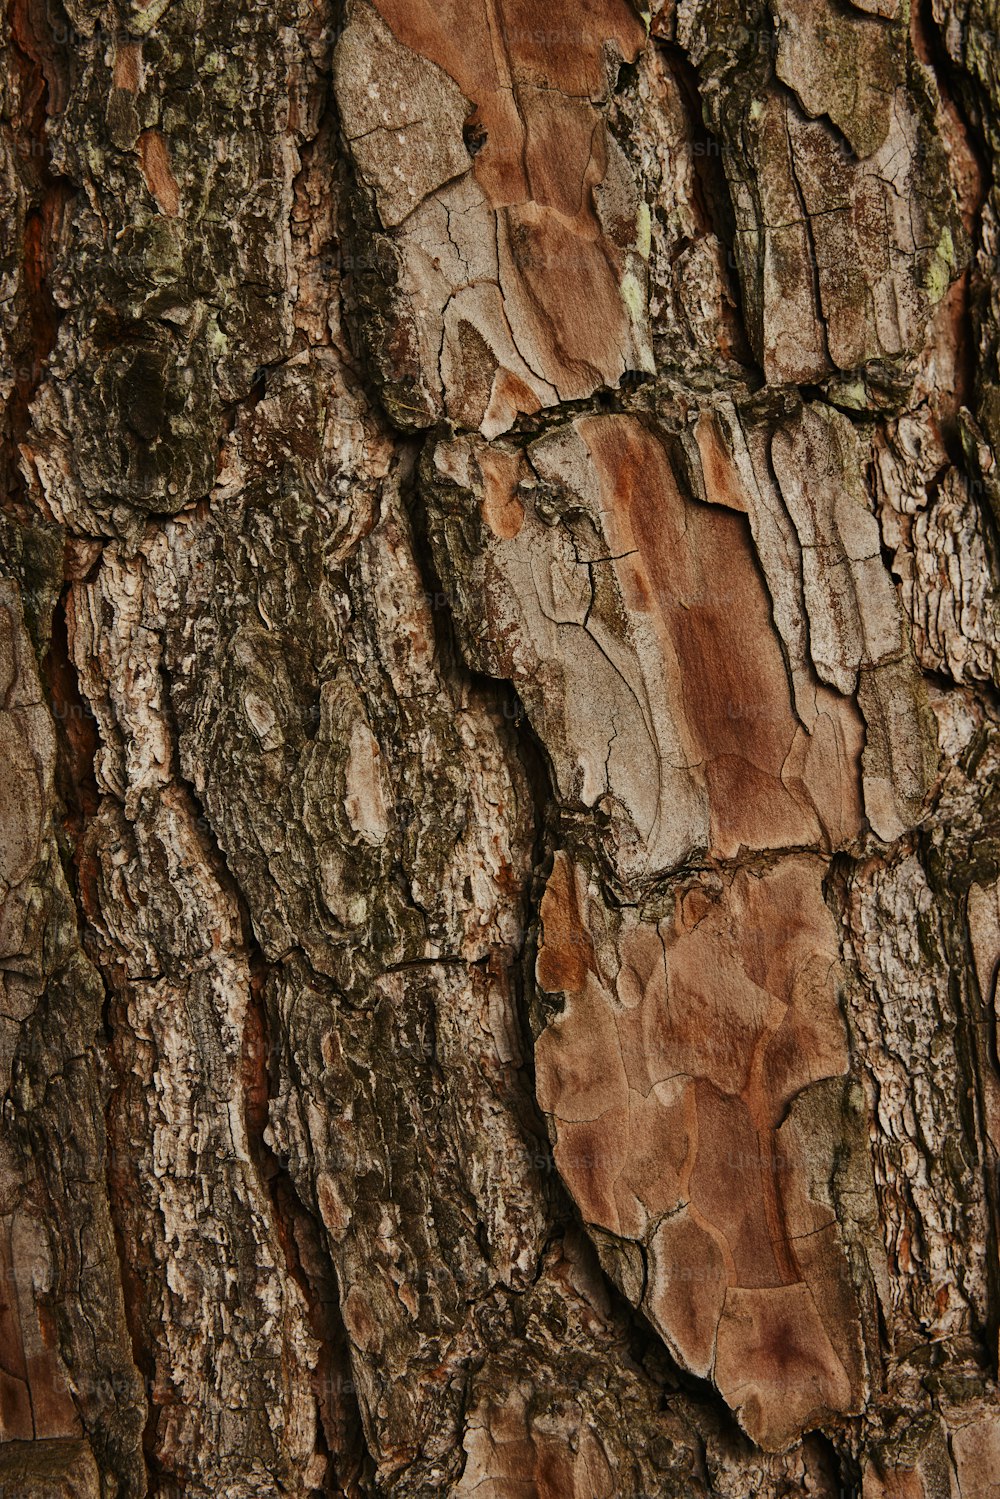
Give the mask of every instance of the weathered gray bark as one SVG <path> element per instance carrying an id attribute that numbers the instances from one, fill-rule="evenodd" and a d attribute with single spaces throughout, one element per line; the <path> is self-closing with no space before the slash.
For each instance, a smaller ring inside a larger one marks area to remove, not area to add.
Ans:
<path id="1" fill-rule="evenodd" d="M 682 0 L 642 13 L 627 0 L 280 0 L 280 5 L 7 0 L 0 107 L 3 210 L 0 567 L 0 1225 L 0 1495 L 255 1499 L 263 1495 L 963 1499 L 1000 1494 L 997 971 L 1000 964 L 1000 735 L 997 614 L 1000 418 L 1000 8 L 986 0 Z"/>

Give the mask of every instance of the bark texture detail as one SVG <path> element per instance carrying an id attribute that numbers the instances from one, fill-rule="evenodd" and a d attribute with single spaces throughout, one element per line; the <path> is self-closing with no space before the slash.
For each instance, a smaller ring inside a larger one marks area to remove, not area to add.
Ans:
<path id="1" fill-rule="evenodd" d="M 847 1499 L 985 1499 L 1000 1494 L 998 1371 L 1000 839 L 1000 277 L 1000 11 L 986 0 L 576 0 L 286 0 L 201 7 L 192 0 L 7 0 L 0 40 L 0 487 L 0 1496 L 21 1499 L 435 1499 Z"/>

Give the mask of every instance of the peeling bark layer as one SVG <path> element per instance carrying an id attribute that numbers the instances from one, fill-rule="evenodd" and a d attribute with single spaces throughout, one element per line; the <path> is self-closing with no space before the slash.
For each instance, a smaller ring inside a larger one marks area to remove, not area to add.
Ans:
<path id="1" fill-rule="evenodd" d="M 960 1499 L 1000 1492 L 997 1386 L 1000 872 L 997 582 L 999 17 L 980 0 L 730 3 L 436 4 L 404 0 L 200 9 L 188 0 L 98 8 L 9 0 L 3 27 L 0 525 L 0 1494 L 41 1499 L 477 1496 Z"/>

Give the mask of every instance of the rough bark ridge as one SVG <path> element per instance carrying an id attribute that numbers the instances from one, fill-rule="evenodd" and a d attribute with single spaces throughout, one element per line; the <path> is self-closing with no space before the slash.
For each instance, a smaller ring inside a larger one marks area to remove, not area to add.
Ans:
<path id="1" fill-rule="evenodd" d="M 997 972 L 1000 965 L 1000 736 L 997 604 L 1000 509 L 1000 11 L 991 0 L 681 0 L 642 11 L 627 0 L 279 0 L 279 5 L 6 0 L 0 85 L 0 183 L 5 219 L 0 316 L 0 1067 L 0 1494 L 29 1499 L 257 1499 L 263 1495 L 632 1499 L 974 1499 L 1000 1493 Z"/>

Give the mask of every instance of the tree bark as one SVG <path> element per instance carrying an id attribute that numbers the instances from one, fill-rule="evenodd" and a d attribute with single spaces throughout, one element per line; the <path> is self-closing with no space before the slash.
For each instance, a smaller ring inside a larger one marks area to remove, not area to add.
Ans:
<path id="1" fill-rule="evenodd" d="M 986 1499 L 1000 1494 L 997 971 L 1000 964 L 1000 470 L 1000 10 L 992 0 L 660 0 L 649 13 L 627 0 L 281 0 L 5 1 L 0 146 L 3 212 L 0 492 L 0 1494 L 7 1499 L 258 1499 L 267 1495 L 482 1499 Z"/>

